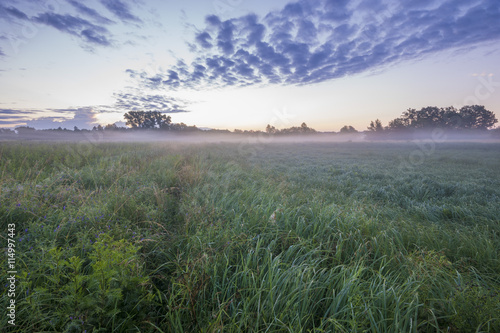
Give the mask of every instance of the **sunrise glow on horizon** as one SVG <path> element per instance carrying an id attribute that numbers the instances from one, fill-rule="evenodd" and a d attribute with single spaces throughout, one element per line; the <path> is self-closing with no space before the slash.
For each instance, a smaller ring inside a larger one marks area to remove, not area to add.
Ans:
<path id="1" fill-rule="evenodd" d="M 209 128 L 263 130 L 268 123 L 280 128 L 299 125 L 303 122 L 319 131 L 337 131 L 346 124 L 364 131 L 371 120 L 380 119 L 384 125 L 409 108 L 460 106 L 479 103 L 500 117 L 500 24 L 500 4 L 497 0 L 355 1 L 340 0 L 284 1 L 215 0 L 211 1 L 191 0 L 182 2 L 107 0 L 84 1 L 72 0 L 54 0 L 39 2 L 5 0 L 0 6 L 0 127 L 32 126 L 38 129 L 64 127 L 91 128 L 97 124 L 124 123 L 123 114 L 132 110 L 153 110 L 169 114 L 173 121 Z"/>

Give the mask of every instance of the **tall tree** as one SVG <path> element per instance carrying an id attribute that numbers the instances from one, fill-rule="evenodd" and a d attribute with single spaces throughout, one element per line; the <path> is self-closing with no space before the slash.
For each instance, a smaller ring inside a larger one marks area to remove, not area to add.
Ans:
<path id="1" fill-rule="evenodd" d="M 267 125 L 265 130 L 267 134 L 276 134 L 277 131 L 275 127 L 270 125 L 269 123 L 268 125 Z"/>
<path id="2" fill-rule="evenodd" d="M 409 109 L 403 113 L 401 117 L 395 119 L 389 122 L 389 129 L 393 130 L 412 129 L 430 129 L 434 128 L 451 129 L 481 129 L 485 130 L 494 126 L 498 122 L 494 113 L 486 109 L 480 105 L 471 105 L 462 107 L 459 111 L 453 107 L 440 108 L 434 107 L 426 107 L 419 110 L 413 109 Z"/>
<path id="3" fill-rule="evenodd" d="M 376 121 L 371 121 L 370 125 L 368 128 L 369 131 L 374 132 L 380 132 L 384 131 L 384 127 L 382 125 L 381 121 L 378 119 L 374 120 Z"/>
<path id="4" fill-rule="evenodd" d="M 471 105 L 469 106 L 465 106 L 460 109 L 459 112 L 461 123 L 461 128 L 472 129 L 478 129 L 485 130 L 493 126 L 498 122 L 493 112 L 486 110 L 484 106 L 480 105 Z"/>
<path id="5" fill-rule="evenodd" d="M 303 122 L 300 127 L 300 130 L 299 131 L 303 133 L 312 133 L 317 132 L 313 129 L 308 127 L 306 123 L 304 122 Z"/>
<path id="6" fill-rule="evenodd" d="M 126 125 L 130 126 L 135 129 L 152 129 L 157 128 L 164 129 L 168 129 L 171 122 L 171 117 L 165 115 L 158 111 L 131 111 L 123 115 L 126 120 Z"/>

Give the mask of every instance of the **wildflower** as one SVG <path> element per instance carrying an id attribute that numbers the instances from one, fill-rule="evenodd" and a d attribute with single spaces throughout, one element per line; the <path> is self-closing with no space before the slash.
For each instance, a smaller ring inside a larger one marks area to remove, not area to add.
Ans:
<path id="1" fill-rule="evenodd" d="M 15 206 L 20 207 L 22 205 L 19 203 Z"/>
<path id="2" fill-rule="evenodd" d="M 28 228 L 26 228 L 25 230 L 26 234 L 28 232 Z"/>
<path id="3" fill-rule="evenodd" d="M 66 208 L 66 206 L 63 206 L 63 212 Z"/>

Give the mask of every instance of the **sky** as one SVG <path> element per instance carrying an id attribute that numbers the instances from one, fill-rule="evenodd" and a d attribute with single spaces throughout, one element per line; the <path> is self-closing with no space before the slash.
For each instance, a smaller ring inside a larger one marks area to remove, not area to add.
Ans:
<path id="1" fill-rule="evenodd" d="M 380 119 L 384 125 L 409 108 L 460 106 L 475 104 L 483 105 L 500 119 L 500 0 L 298 0 L 186 0 L 182 1 L 138 0 L 2 0 L 0 7 L 0 127 L 30 126 L 39 129 L 63 127 L 91 128 L 98 124 L 124 124 L 123 114 L 129 111 L 160 111 L 171 116 L 173 121 L 209 128 L 230 129 L 264 129 L 267 123 L 281 129 L 303 123 L 319 131 L 337 131 L 346 124 L 365 131 L 371 120 Z"/>

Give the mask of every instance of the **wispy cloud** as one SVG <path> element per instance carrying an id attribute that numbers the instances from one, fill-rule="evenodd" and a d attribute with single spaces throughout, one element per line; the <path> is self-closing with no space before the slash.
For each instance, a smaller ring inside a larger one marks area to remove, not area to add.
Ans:
<path id="1" fill-rule="evenodd" d="M 281 84 L 306 85 L 381 68 L 410 59 L 416 59 L 447 49 L 473 47 L 481 42 L 500 40 L 500 2 L 493 0 L 402 1 L 398 2 L 363 0 L 356 3 L 345 0 L 300 0 L 285 6 L 282 10 L 271 12 L 261 19 L 253 14 L 226 20 L 214 15 L 206 17 L 206 27 L 195 34 L 191 47 L 196 59 L 189 64 L 182 60 L 176 65 L 152 76 L 138 70 L 127 70 L 130 76 L 137 79 L 144 88 L 163 89 L 252 85 L 259 84 Z"/>
<path id="2" fill-rule="evenodd" d="M 118 0 L 101 0 L 100 2 L 112 13 L 123 21 L 139 22 L 143 21 L 138 17 L 132 14 L 132 13 L 129 6 L 126 2 Z"/>
<path id="3" fill-rule="evenodd" d="M 0 15 L 4 17 L 8 15 L 15 18 L 23 20 L 27 20 L 29 18 L 28 17 L 25 13 L 14 7 L 5 7 L 0 5 Z"/>
<path id="4" fill-rule="evenodd" d="M 34 8 L 31 9 L 31 14 L 29 15 L 20 9 L 13 6 L 8 7 L 0 5 L 0 17 L 9 21 L 29 21 L 36 24 L 43 24 L 56 29 L 61 32 L 77 37 L 82 42 L 84 48 L 92 50 L 94 46 L 110 46 L 114 45 L 113 36 L 106 26 L 115 22 L 100 14 L 95 9 L 91 8 L 76 0 L 69 0 L 67 1 L 77 12 L 67 13 L 69 7 L 60 5 L 58 8 L 58 12 L 50 10 L 45 6 L 43 10 L 33 14 Z"/>
<path id="5" fill-rule="evenodd" d="M 0 109 L 0 125 L 8 125 L 12 126 L 21 125 L 25 125 L 27 121 L 28 121 L 34 117 L 39 114 L 39 110 L 21 109 L 14 109 L 8 108 L 10 109 Z"/>
<path id="6" fill-rule="evenodd" d="M 82 3 L 78 1 L 72 0 L 68 0 L 68 3 L 72 5 L 78 12 L 88 17 L 96 22 L 103 24 L 109 24 L 114 23 L 113 21 L 103 16 L 96 11 L 96 10 L 86 6 Z"/>
<path id="7" fill-rule="evenodd" d="M 11 109 L 0 109 L 0 116 L 15 115 L 17 116 L 22 115 L 30 115 L 35 113 L 37 112 L 33 110 L 29 110 Z"/>
<path id="8" fill-rule="evenodd" d="M 37 22 L 50 26 L 62 32 L 77 36 L 89 43 L 104 46 L 110 46 L 112 43 L 109 38 L 110 34 L 108 30 L 104 27 L 93 24 L 87 20 L 67 14 L 63 15 L 50 12 L 39 14 L 39 15 L 33 18 Z"/>

